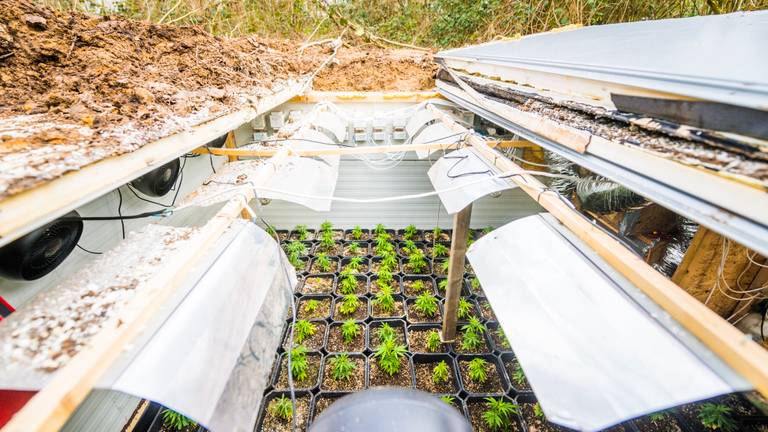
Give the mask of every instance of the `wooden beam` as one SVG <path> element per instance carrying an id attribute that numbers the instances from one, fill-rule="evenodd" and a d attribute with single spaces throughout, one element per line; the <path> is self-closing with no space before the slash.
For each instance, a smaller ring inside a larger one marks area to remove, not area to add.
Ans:
<path id="1" fill-rule="evenodd" d="M 458 318 L 458 304 L 463 283 L 463 277 L 465 270 L 465 258 L 467 247 L 467 237 L 469 229 L 471 216 L 472 204 L 469 205 L 454 215 L 453 222 L 453 227 L 449 260 L 448 283 L 446 289 L 446 297 L 444 305 L 441 339 L 443 343 L 451 343 L 455 340 L 456 330 L 456 325 Z"/>
<path id="2" fill-rule="evenodd" d="M 145 330 L 146 324 L 183 283 L 190 268 L 198 265 L 222 234 L 241 213 L 248 200 L 254 198 L 252 188 L 243 188 L 242 195 L 227 202 L 210 221 L 205 224 L 188 244 L 163 264 L 163 271 L 144 284 L 142 295 L 132 298 L 118 316 L 104 323 L 101 329 L 76 356 L 54 374 L 50 382 L 33 397 L 6 425 L 1 431 L 6 432 L 58 431 L 122 352 L 125 346 L 130 345 Z M 286 150 L 271 159 L 275 169 L 261 171 L 259 176 L 253 179 L 256 184 L 262 184 L 272 176 L 288 155 Z"/>
<path id="3" fill-rule="evenodd" d="M 480 137 L 470 136 L 469 142 L 483 158 L 505 172 L 519 173 L 509 178 L 582 240 L 594 249 L 596 253 L 665 310 L 686 329 L 752 384 L 762 394 L 768 397 L 768 352 L 746 337 L 737 329 L 646 263 L 612 236 L 595 226 L 534 177 L 526 173 L 516 164 L 485 144 Z M 435 109 L 443 122 L 455 132 L 465 129 L 443 112 Z"/>
<path id="4" fill-rule="evenodd" d="M 301 95 L 296 96 L 290 101 L 304 103 L 331 102 L 420 102 L 433 99 L 439 99 L 443 97 L 436 91 L 431 90 L 429 91 L 405 91 L 407 92 L 394 91 L 309 91 Z"/>
<path id="5" fill-rule="evenodd" d="M 268 97 L 260 98 L 257 104 L 193 127 L 189 129 L 145 145 L 130 153 L 105 159 L 51 181 L 33 189 L 23 192 L 0 201 L 0 247 L 86 203 L 87 203 L 124 184 L 230 131 L 285 102 L 299 92 L 301 88 L 300 83 L 296 83 Z"/>
<path id="6" fill-rule="evenodd" d="M 367 146 L 345 147 L 328 146 L 332 148 L 321 149 L 291 150 L 292 154 L 298 156 L 347 155 L 387 153 L 409 151 L 432 150 L 445 150 L 458 147 L 458 143 L 428 143 L 426 144 L 408 144 L 381 146 Z M 239 157 L 270 157 L 274 155 L 279 151 L 280 147 L 273 149 L 244 149 L 240 148 L 236 149 L 220 148 L 199 148 L 193 151 L 196 154 L 211 154 L 220 156 Z M 505 148 L 532 148 L 537 146 L 529 141 L 521 140 L 509 140 L 507 141 L 493 141 L 488 144 L 492 147 Z"/>
<path id="7" fill-rule="evenodd" d="M 229 149 L 235 149 L 237 148 L 235 135 L 234 131 L 230 131 L 227 135 L 224 145 L 224 148 Z M 230 162 L 237 161 L 238 157 L 235 155 L 228 155 L 228 161 Z"/>

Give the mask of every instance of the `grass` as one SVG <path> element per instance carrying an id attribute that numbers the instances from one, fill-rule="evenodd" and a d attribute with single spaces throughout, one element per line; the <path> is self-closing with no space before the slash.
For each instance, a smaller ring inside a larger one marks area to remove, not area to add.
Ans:
<path id="1" fill-rule="evenodd" d="M 301 39 L 337 36 L 347 26 L 358 30 L 357 35 L 370 34 L 399 43 L 438 48 L 458 46 L 501 37 L 511 37 L 545 31 L 572 24 L 592 25 L 653 19 L 684 17 L 768 8 L 768 0 L 650 0 L 646 1 L 626 0 L 436 0 L 414 1 L 390 0 L 351 0 L 328 7 L 320 0 L 123 0 L 113 13 L 150 22 L 201 26 L 213 34 L 231 36 L 254 34 L 279 38 Z M 86 10 L 105 14 L 111 12 L 102 8 L 100 0 L 38 0 L 43 4 L 66 10 Z M 347 37 L 354 35 L 353 31 L 347 33 Z"/>

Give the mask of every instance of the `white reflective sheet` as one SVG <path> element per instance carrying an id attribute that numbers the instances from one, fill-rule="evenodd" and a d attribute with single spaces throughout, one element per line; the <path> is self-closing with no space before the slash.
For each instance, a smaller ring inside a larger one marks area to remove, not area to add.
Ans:
<path id="1" fill-rule="evenodd" d="M 413 116 L 412 115 L 404 127 L 409 137 L 414 137 L 417 132 L 425 125 L 430 122 L 436 119 L 437 115 L 430 110 L 425 108 L 415 112 Z"/>
<path id="2" fill-rule="evenodd" d="M 549 216 L 536 215 L 511 222 L 476 241 L 468 250 L 467 255 L 499 321 L 548 419 L 564 426 L 587 431 L 599 430 L 635 417 L 682 404 L 748 388 L 746 382 L 731 370 L 724 371 L 702 361 L 706 353 L 692 351 L 617 285 L 576 247 L 573 239 L 567 239 L 554 227 L 559 223 Z"/>
<path id="3" fill-rule="evenodd" d="M 316 113 L 315 117 L 311 122 L 312 125 L 328 130 L 333 134 L 337 142 L 344 142 L 347 131 L 347 123 L 335 114 L 329 111 L 323 110 Z"/>
<path id="4" fill-rule="evenodd" d="M 100 386 L 121 391 L 158 402 L 190 417 L 214 431 L 251 431 L 255 422 L 261 397 L 268 383 L 274 352 L 279 344 L 290 294 L 296 283 L 294 271 L 273 239 L 261 229 L 250 223 L 241 229 L 195 285 L 180 301 L 145 343 L 128 354 L 124 369 L 112 372 Z"/>
<path id="5" fill-rule="evenodd" d="M 439 192 L 439 197 L 448 214 L 454 214 L 476 200 L 491 193 L 518 187 L 513 183 L 504 179 L 492 179 L 491 176 L 498 174 L 497 170 L 480 158 L 472 148 L 463 148 L 446 155 L 436 161 L 428 171 L 428 176 L 435 190 Z"/>
<path id="6" fill-rule="evenodd" d="M 455 143 L 461 140 L 462 136 L 457 134 L 449 129 L 442 122 L 432 124 L 423 129 L 412 139 L 412 144 L 439 143 Z M 437 150 L 417 150 L 416 152 L 418 159 L 424 159 Z"/>
<path id="7" fill-rule="evenodd" d="M 330 211 L 332 202 L 330 198 L 334 195 L 338 177 L 338 159 L 335 165 L 330 165 L 324 160 L 319 160 L 303 157 L 289 157 L 277 172 L 263 186 L 274 190 L 262 190 L 258 192 L 259 198 L 277 199 L 296 203 L 317 211 Z"/>

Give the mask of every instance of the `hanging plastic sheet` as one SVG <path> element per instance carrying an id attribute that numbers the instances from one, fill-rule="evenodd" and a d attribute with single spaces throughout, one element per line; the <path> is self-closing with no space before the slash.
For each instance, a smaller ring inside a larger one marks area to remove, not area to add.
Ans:
<path id="1" fill-rule="evenodd" d="M 414 114 L 408 121 L 405 126 L 405 129 L 407 133 L 409 138 L 413 138 L 417 133 L 420 130 L 426 125 L 431 122 L 435 120 L 438 116 L 431 110 L 427 109 L 423 109 L 414 113 Z"/>
<path id="2" fill-rule="evenodd" d="M 457 134 L 449 129 L 442 123 L 434 123 L 424 128 L 412 139 L 412 143 L 415 144 L 442 143 L 451 144 L 460 142 L 463 138 L 460 134 Z M 437 150 L 417 150 L 416 152 L 418 159 L 424 159 Z"/>
<path id="3" fill-rule="evenodd" d="M 347 131 L 347 123 L 335 114 L 327 110 L 322 110 L 315 114 L 314 119 L 309 123 L 313 126 L 327 130 L 331 133 L 336 140 L 336 142 L 344 142 Z"/>
<path id="4" fill-rule="evenodd" d="M 517 188 L 515 184 L 505 179 L 491 178 L 499 173 L 496 168 L 486 162 L 471 148 L 464 148 L 445 155 L 434 163 L 427 173 L 435 190 L 439 191 L 439 197 L 448 214 L 454 214 L 476 200 L 486 195 L 508 189 Z"/>
<path id="5" fill-rule="evenodd" d="M 557 424 L 585 431 L 599 430 L 631 418 L 726 393 L 750 389 L 750 385 L 687 332 L 676 322 L 549 215 L 536 215 L 513 221 L 478 240 L 469 248 L 467 255 L 533 389 L 548 419 Z"/>

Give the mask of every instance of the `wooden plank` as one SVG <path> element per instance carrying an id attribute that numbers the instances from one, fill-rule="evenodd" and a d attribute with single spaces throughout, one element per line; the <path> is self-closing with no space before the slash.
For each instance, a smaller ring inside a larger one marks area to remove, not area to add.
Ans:
<path id="1" fill-rule="evenodd" d="M 456 325 L 458 318 L 458 304 L 461 293 L 465 268 L 465 258 L 467 247 L 467 239 L 471 216 L 472 204 L 469 205 L 454 215 L 453 222 L 453 227 L 449 260 L 448 283 L 446 289 L 446 297 L 444 305 L 441 339 L 443 343 L 450 343 L 454 342 L 456 333 Z"/>
<path id="2" fill-rule="evenodd" d="M 424 144 L 408 144 L 381 146 L 334 147 L 326 149 L 291 150 L 292 154 L 298 156 L 345 155 L 370 154 L 426 150 L 444 150 L 452 148 L 456 148 L 459 144 L 455 143 L 428 143 Z M 210 154 L 222 156 L 237 157 L 270 157 L 277 153 L 280 147 L 273 149 L 235 149 L 199 148 L 193 151 L 197 154 Z M 488 144 L 492 147 L 507 148 L 531 148 L 536 145 L 526 140 L 510 140 L 506 141 L 493 141 Z"/>
<path id="3" fill-rule="evenodd" d="M 403 92 L 397 91 L 309 91 L 301 95 L 296 96 L 290 101 L 305 103 L 330 102 L 420 102 L 433 99 L 439 99 L 443 97 L 436 91 L 431 90 L 429 91 L 407 91 Z"/>
<path id="4" fill-rule="evenodd" d="M 671 281 L 651 267 L 617 240 L 591 223 L 533 176 L 527 174 L 516 164 L 485 144 L 481 138 L 472 136 L 468 142 L 488 161 L 504 172 L 521 174 L 509 178 L 514 182 L 582 240 L 594 249 L 596 253 L 665 310 L 686 329 L 752 384 L 762 394 L 768 397 L 768 352 L 744 336 L 741 332 Z M 446 114 L 435 109 L 444 123 L 455 132 L 464 129 Z"/>
<path id="5" fill-rule="evenodd" d="M 3 432 L 58 431 L 121 353 L 124 347 L 132 343 L 145 328 L 146 324 L 181 285 L 192 268 L 198 265 L 233 220 L 240 216 L 247 201 L 253 198 L 253 191 L 249 188 L 243 188 L 241 197 L 228 201 L 210 221 L 205 224 L 186 247 L 182 249 L 163 266 L 165 270 L 146 283 L 142 291 L 151 294 L 133 297 L 116 318 L 104 323 L 102 330 L 91 339 L 86 346 L 63 367 L 57 371 L 49 383 L 34 396 L 3 428 Z M 262 172 L 253 181 L 259 185 L 268 180 L 287 157 L 286 149 L 271 160 L 276 170 Z"/>
<path id="6" fill-rule="evenodd" d="M 0 201 L 0 247 L 80 206 L 85 204 L 122 185 L 236 128 L 263 113 L 287 101 L 301 90 L 301 83 L 296 83 L 268 97 L 259 99 L 257 104 L 199 125 L 173 135 L 145 145 L 130 153 L 105 159 L 51 181 L 40 186 Z"/>
<path id="7" fill-rule="evenodd" d="M 227 135 L 227 136 L 226 140 L 224 144 L 224 148 L 229 149 L 235 149 L 237 148 L 235 136 L 234 131 L 230 131 Z M 235 155 L 228 155 L 228 161 L 230 162 L 237 161 L 238 157 Z"/>
<path id="8" fill-rule="evenodd" d="M 728 286 L 736 289 L 745 290 L 749 288 L 761 267 L 751 263 L 747 255 L 755 253 L 735 242 L 728 241 L 721 235 L 705 227 L 700 226 L 686 252 L 684 258 L 672 277 L 672 281 L 681 287 L 698 300 L 705 304 L 717 314 L 726 318 L 732 315 L 737 308 L 741 308 L 743 300 L 738 300 L 749 296 L 728 291 Z M 762 257 L 755 257 L 757 262 L 763 261 Z M 717 288 L 718 282 L 722 288 Z"/>

